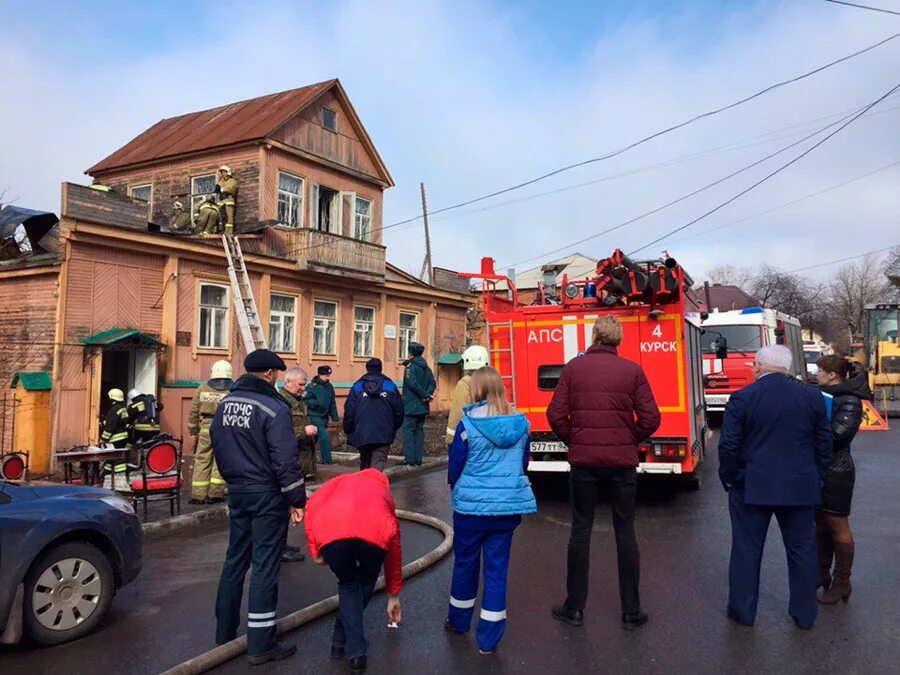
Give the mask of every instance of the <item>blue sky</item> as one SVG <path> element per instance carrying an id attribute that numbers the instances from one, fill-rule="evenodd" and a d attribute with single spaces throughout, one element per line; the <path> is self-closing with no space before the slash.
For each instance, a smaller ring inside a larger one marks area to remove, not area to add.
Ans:
<path id="1" fill-rule="evenodd" d="M 60 180 L 87 180 L 80 172 L 161 118 L 339 76 L 398 184 L 386 194 L 385 220 L 388 224 L 418 213 L 418 181 L 425 180 L 433 209 L 507 186 L 567 163 L 593 157 L 668 125 L 829 61 L 900 30 L 900 20 L 813 0 L 538 2 L 395 2 L 153 2 L 2 2 L 6 36 L 0 45 L 0 86 L 18 102 L 0 109 L 0 190 L 7 187 L 20 205 L 57 211 Z M 869 102 L 896 82 L 900 40 L 872 53 L 728 113 L 667 136 L 607 162 L 576 170 L 513 194 L 433 219 L 436 262 L 460 269 L 475 268 L 481 255 L 493 255 L 501 265 L 531 258 L 628 219 L 739 168 L 816 127 L 810 121 Z M 766 262 L 797 267 L 895 243 L 900 196 L 894 168 L 792 207 L 680 243 L 677 252 L 698 279 L 714 264 Z M 900 159 L 897 114 L 888 102 L 805 160 L 688 233 L 742 219 Z M 702 213 L 778 165 L 778 158 L 713 190 L 610 235 L 577 247 L 588 255 L 605 256 L 618 245 L 628 250 Z M 408 270 L 420 266 L 423 246 L 418 225 L 388 231 L 389 258 Z M 673 160 L 678 162 L 649 170 L 642 167 Z"/>

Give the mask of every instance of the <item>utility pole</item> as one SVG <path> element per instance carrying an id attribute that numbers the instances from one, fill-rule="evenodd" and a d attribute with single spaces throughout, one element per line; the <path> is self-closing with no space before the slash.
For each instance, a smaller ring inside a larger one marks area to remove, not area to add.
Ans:
<path id="1" fill-rule="evenodd" d="M 420 183 L 420 188 L 422 204 L 426 251 L 421 272 L 420 273 L 420 278 L 433 285 L 433 274 L 431 248 L 426 195 L 424 183 Z"/>

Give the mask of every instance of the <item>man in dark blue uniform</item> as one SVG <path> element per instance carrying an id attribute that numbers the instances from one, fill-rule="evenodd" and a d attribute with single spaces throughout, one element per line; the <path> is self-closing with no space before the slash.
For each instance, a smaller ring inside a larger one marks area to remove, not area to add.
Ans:
<path id="1" fill-rule="evenodd" d="M 252 563 L 248 610 L 248 661 L 252 666 L 286 658 L 295 653 L 297 647 L 276 642 L 276 613 L 281 555 L 289 521 L 292 526 L 302 523 L 306 498 L 304 478 L 298 462 L 290 408 L 274 387 L 279 372 L 287 369 L 282 359 L 269 350 L 259 349 L 249 353 L 244 362 L 246 373 L 231 386 L 230 393 L 218 405 L 210 431 L 217 466 L 228 487 L 230 526 L 229 544 L 218 588 L 216 604 L 216 643 L 222 644 L 235 638 L 240 621 L 241 598 L 245 576 Z"/>
<path id="2" fill-rule="evenodd" d="M 720 478 L 728 494 L 732 528 L 732 547 L 730 563 L 728 616 L 738 624 L 754 624 L 759 593 L 760 566 L 768 527 L 773 514 L 777 519 L 787 553 L 790 592 L 789 613 L 799 628 L 811 629 L 817 616 L 816 584 L 818 571 L 814 507 L 820 503 L 823 479 L 832 453 L 832 433 L 824 399 L 817 390 L 801 383 L 789 375 L 792 363 L 791 351 L 780 344 L 762 347 L 757 353 L 754 368 L 756 382 L 732 394 L 726 408 L 719 444 Z"/>

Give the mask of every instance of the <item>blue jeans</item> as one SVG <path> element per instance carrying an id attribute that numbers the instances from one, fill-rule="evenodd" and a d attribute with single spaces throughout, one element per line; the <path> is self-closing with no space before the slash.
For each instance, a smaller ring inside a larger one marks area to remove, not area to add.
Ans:
<path id="1" fill-rule="evenodd" d="M 216 603 L 216 643 L 220 644 L 235 639 L 240 621 L 241 600 L 245 576 L 252 564 L 248 608 L 248 655 L 261 654 L 273 648 L 276 642 L 275 624 L 278 594 L 278 580 L 281 556 L 289 520 L 288 507 L 281 492 L 269 493 L 229 493 L 230 532 L 229 543 L 218 587 Z"/>
<path id="2" fill-rule="evenodd" d="M 346 539 L 332 542 L 321 549 L 321 554 L 338 580 L 339 607 L 333 631 L 332 646 L 343 647 L 348 658 L 354 658 L 366 654 L 368 645 L 365 639 L 363 613 L 373 594 L 375 585 L 384 563 L 387 552 L 383 549 L 358 539 Z"/>
<path id="3" fill-rule="evenodd" d="M 476 629 L 476 636 L 480 649 L 487 652 L 494 650 L 505 632 L 507 579 L 513 531 L 490 531 L 457 529 L 454 533 L 453 547 L 454 553 L 454 564 L 448 614 L 448 621 L 456 631 L 469 632 L 479 585 L 480 569 L 482 557 L 484 561 L 484 587 L 480 616 Z"/>
<path id="4" fill-rule="evenodd" d="M 403 422 L 403 448 L 405 461 L 409 464 L 421 464 L 424 458 L 425 444 L 424 428 L 426 416 L 422 415 L 405 415 Z"/>
<path id="5" fill-rule="evenodd" d="M 320 451 L 323 464 L 329 464 L 332 462 L 331 453 L 331 446 L 330 437 L 328 431 L 328 424 L 326 418 L 315 416 L 309 416 L 310 423 L 316 426 L 318 431 L 316 436 Z"/>

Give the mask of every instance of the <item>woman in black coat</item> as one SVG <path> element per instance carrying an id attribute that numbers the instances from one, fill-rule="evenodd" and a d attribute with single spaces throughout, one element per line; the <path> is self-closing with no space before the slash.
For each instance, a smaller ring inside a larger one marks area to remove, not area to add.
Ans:
<path id="1" fill-rule="evenodd" d="M 849 599 L 851 592 L 850 576 L 854 554 L 854 542 L 848 519 L 850 512 L 855 476 L 855 469 L 849 447 L 860 426 L 862 418 L 862 401 L 871 397 L 865 372 L 852 373 L 853 365 L 845 358 L 835 355 L 820 357 L 817 363 L 817 379 L 822 391 L 833 397 L 831 422 L 834 439 L 832 459 L 824 481 L 822 502 L 816 514 L 819 573 L 818 586 L 824 590 L 819 596 L 819 603 L 834 604 Z M 832 578 L 832 561 L 834 565 Z"/>

